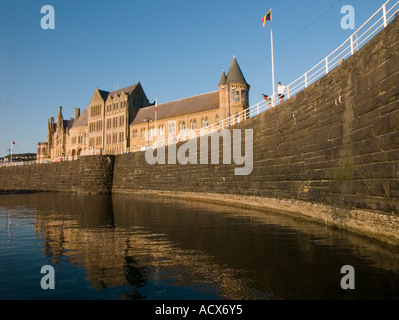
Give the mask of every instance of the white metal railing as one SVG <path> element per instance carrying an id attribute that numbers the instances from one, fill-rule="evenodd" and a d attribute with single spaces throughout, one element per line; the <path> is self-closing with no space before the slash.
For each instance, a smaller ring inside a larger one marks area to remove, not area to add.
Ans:
<path id="1" fill-rule="evenodd" d="M 14 161 L 10 163 L 11 162 L 2 162 L 0 163 L 0 167 L 20 166 L 29 165 L 35 164 L 39 162 L 37 160 L 27 161 L 22 161 L 14 160 Z"/>
<path id="2" fill-rule="evenodd" d="M 300 77 L 286 86 L 287 90 L 286 99 L 290 98 L 326 74 L 333 69 L 344 59 L 354 54 L 361 47 L 377 32 L 388 24 L 399 12 L 399 1 L 390 6 L 392 0 L 388 0 L 341 45 Z M 120 154 L 145 150 L 149 147 L 153 148 L 176 143 L 205 135 L 223 129 L 268 110 L 280 104 L 277 92 L 269 98 L 271 98 L 270 104 L 264 100 L 238 113 L 205 128 L 194 130 L 188 130 L 172 137 L 168 139 L 163 139 L 162 136 L 156 136 L 155 141 L 147 142 L 137 146 L 109 151 L 104 151 L 97 149 L 93 149 L 82 152 L 81 156 L 89 155 L 110 154 L 116 155 Z M 79 159 L 79 155 L 74 157 L 63 157 L 62 161 Z"/>

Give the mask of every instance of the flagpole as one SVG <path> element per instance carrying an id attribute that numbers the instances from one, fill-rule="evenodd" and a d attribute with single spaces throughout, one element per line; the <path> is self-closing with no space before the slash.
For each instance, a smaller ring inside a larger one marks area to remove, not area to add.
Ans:
<path id="1" fill-rule="evenodd" d="M 12 164 L 12 159 L 13 147 L 13 143 L 11 140 L 10 147 L 10 164 Z"/>
<path id="2" fill-rule="evenodd" d="M 274 57 L 273 40 L 272 23 L 272 14 L 270 19 L 271 25 L 271 50 L 272 68 L 272 74 L 273 92 L 272 107 L 276 106 L 275 105 L 275 81 L 274 64 Z M 271 13 L 271 8 L 270 11 Z"/>
<path id="3" fill-rule="evenodd" d="M 155 126 L 154 124 L 155 128 L 155 147 L 157 147 L 157 106 L 158 108 L 157 103 L 157 98 L 155 101 Z"/>

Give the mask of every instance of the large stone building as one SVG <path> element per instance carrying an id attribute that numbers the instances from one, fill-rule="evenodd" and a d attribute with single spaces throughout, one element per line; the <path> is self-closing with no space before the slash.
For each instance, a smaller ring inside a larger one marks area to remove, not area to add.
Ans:
<path id="1" fill-rule="evenodd" d="M 243 115 L 242 111 L 249 107 L 249 85 L 246 81 L 235 57 L 234 56 L 227 74 L 223 71 L 216 91 L 161 104 L 150 103 L 140 83 L 111 92 L 100 90 L 96 88 L 87 109 L 80 113 L 80 108 L 75 108 L 74 118 L 63 121 L 62 108 L 60 106 L 56 124 L 52 116 L 49 121 L 47 132 L 47 142 L 38 143 L 37 150 L 37 158 L 39 162 L 54 161 L 90 154 L 118 154 L 142 149 L 151 144 L 165 143 L 169 140 L 176 141 L 186 140 L 196 135 L 200 131 L 219 124 L 222 120 L 232 116 L 232 123 L 240 121 Z"/>

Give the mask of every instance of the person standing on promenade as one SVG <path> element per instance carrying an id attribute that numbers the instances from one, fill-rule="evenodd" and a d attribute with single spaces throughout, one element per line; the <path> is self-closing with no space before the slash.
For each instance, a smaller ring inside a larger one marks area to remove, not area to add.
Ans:
<path id="1" fill-rule="evenodd" d="M 285 86 L 280 83 L 282 82 L 278 82 L 278 88 L 277 90 L 280 103 L 282 103 L 284 101 L 285 93 L 287 90 Z"/>
<path id="2" fill-rule="evenodd" d="M 271 99 L 268 95 L 264 94 L 262 94 L 263 99 L 267 101 L 267 108 L 270 109 L 270 105 Z"/>

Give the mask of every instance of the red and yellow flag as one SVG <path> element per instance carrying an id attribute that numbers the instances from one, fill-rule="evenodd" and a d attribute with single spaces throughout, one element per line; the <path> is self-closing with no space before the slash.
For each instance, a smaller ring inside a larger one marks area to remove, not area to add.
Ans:
<path id="1" fill-rule="evenodd" d="M 268 11 L 262 19 L 263 25 L 264 26 L 266 25 L 266 21 L 271 21 L 271 10 L 270 8 L 269 13 Z"/>

